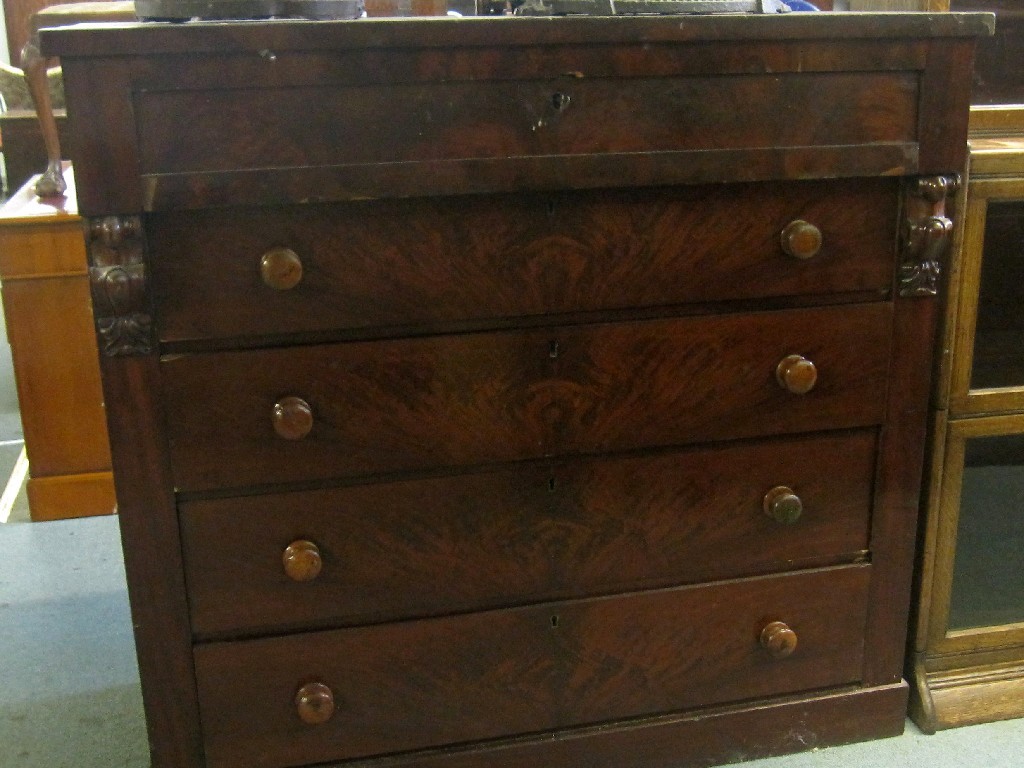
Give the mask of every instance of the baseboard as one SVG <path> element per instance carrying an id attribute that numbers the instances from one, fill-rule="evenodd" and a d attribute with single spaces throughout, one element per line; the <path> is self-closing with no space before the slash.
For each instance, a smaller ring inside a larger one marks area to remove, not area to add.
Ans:
<path id="1" fill-rule="evenodd" d="M 804 695 L 709 710 L 613 723 L 535 736 L 366 760 L 352 761 L 322 768 L 518 768 L 578 768 L 583 765 L 622 768 L 693 768 L 737 762 L 898 735 L 904 730 L 908 690 L 906 682 L 891 685 Z"/>
<path id="2" fill-rule="evenodd" d="M 992 665 L 928 673 L 918 668 L 915 695 L 909 714 L 922 731 L 929 733 L 945 729 L 1015 718 L 1024 716 L 1024 664 Z"/>

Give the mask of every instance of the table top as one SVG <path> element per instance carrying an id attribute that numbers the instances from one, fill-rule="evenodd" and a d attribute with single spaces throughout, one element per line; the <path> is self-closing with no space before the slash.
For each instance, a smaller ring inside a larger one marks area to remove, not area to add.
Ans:
<path id="1" fill-rule="evenodd" d="M 43 223 L 58 219 L 75 220 L 79 218 L 78 214 L 74 176 L 70 162 L 65 162 L 64 167 L 64 177 L 67 183 L 67 189 L 61 197 L 41 198 L 34 193 L 34 187 L 40 176 L 35 174 L 0 207 L 0 225 Z"/>

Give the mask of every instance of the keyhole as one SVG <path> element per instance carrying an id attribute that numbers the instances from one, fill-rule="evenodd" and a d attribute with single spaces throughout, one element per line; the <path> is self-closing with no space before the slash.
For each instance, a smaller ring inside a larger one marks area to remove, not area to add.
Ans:
<path id="1" fill-rule="evenodd" d="M 552 360 L 558 358 L 560 351 L 559 343 L 553 339 L 549 344 L 549 356 Z"/>
<path id="2" fill-rule="evenodd" d="M 554 477 L 550 477 L 548 481 L 548 488 L 549 492 L 554 492 L 556 489 L 556 481 Z"/>
<path id="3" fill-rule="evenodd" d="M 556 110 L 561 111 L 567 108 L 571 99 L 569 95 L 561 92 L 557 92 L 552 95 L 552 104 Z"/>
<path id="4" fill-rule="evenodd" d="M 550 621 L 552 628 L 558 628 L 560 619 L 558 615 L 552 615 Z"/>

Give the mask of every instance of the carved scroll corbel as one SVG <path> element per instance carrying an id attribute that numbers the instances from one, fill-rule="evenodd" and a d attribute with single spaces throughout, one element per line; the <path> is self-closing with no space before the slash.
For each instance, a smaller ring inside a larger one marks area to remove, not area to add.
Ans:
<path id="1" fill-rule="evenodd" d="M 120 217 L 113 216 L 90 220 L 88 234 L 90 283 L 100 354 L 108 356 L 146 355 L 154 349 L 151 318 L 148 309 L 141 220 L 135 216 Z"/>
<path id="2" fill-rule="evenodd" d="M 918 179 L 910 185 L 904 200 L 904 224 L 901 260 L 899 272 L 899 294 L 905 297 L 937 295 L 943 259 L 951 241 L 953 222 L 946 215 L 946 203 L 948 198 L 959 190 L 961 182 L 959 176 L 936 176 Z"/>

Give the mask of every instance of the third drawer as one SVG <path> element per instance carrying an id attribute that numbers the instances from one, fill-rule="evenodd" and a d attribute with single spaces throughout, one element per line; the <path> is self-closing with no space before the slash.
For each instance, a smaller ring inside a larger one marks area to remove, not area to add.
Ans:
<path id="1" fill-rule="evenodd" d="M 324 626 L 338 626 L 764 573 L 855 560 L 867 550 L 876 437 L 873 428 L 837 434 L 767 440 L 642 456 L 535 463 L 505 470 L 330 489 L 182 503 L 181 523 L 193 632 L 203 638 Z"/>

